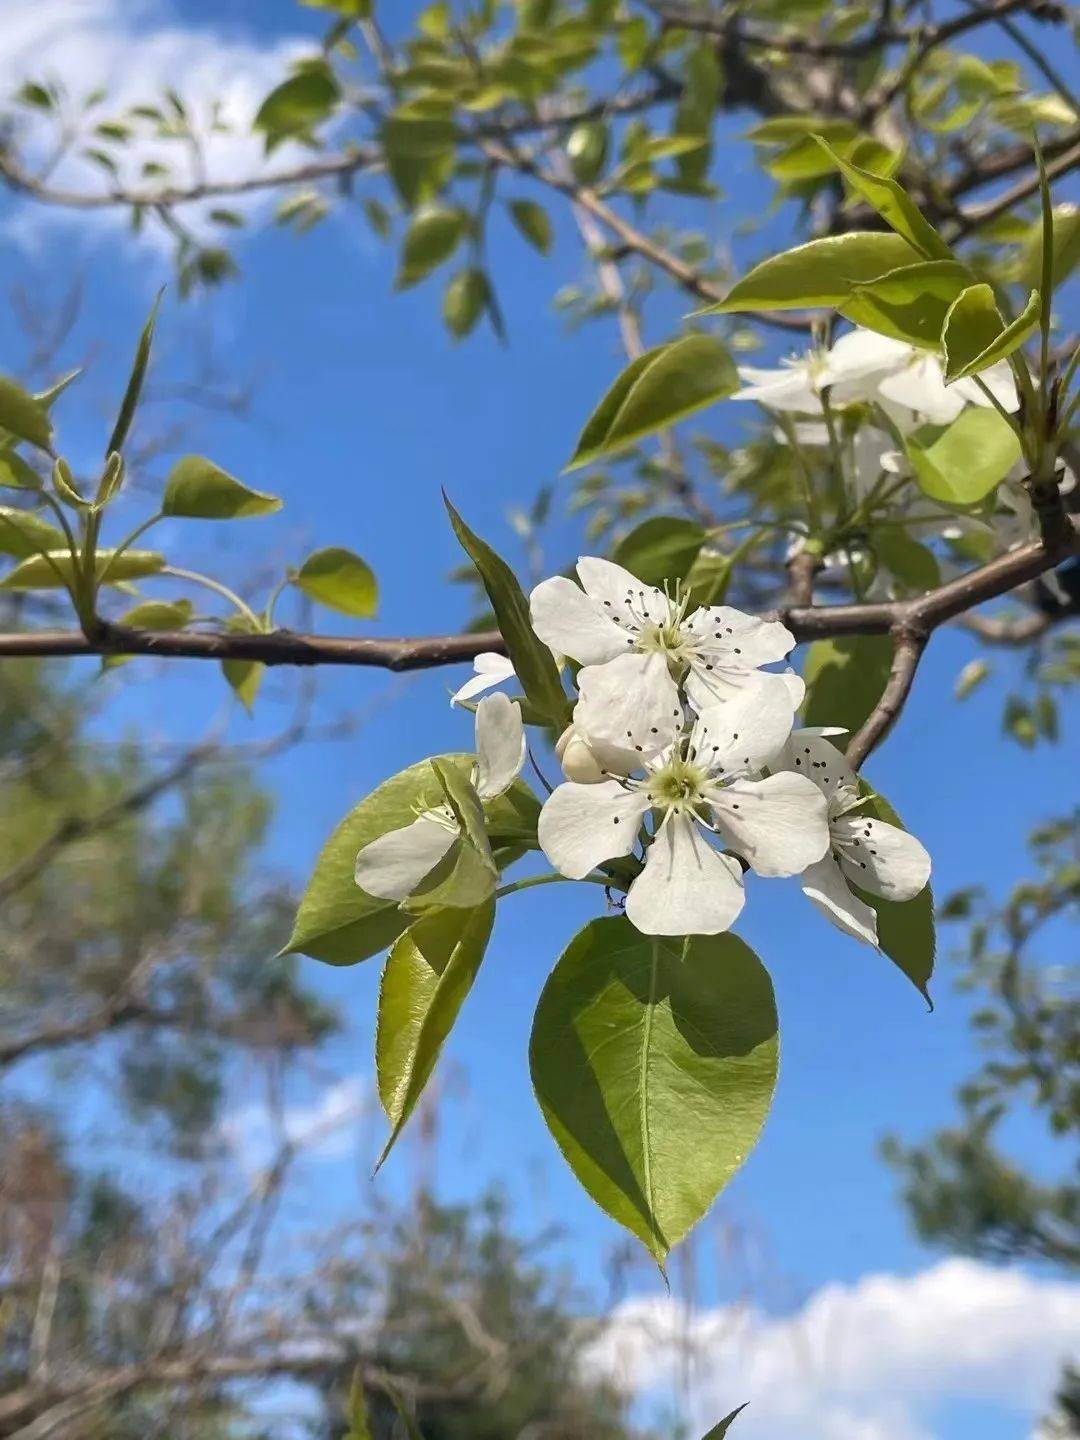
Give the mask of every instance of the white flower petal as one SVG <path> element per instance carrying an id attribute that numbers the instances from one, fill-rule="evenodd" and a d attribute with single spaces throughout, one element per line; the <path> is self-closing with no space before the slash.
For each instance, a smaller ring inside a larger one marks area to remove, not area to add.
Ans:
<path id="1" fill-rule="evenodd" d="M 739 779 L 721 789 L 709 791 L 709 800 L 720 836 L 758 873 L 767 876 L 785 876 L 799 873 L 823 857 L 829 846 L 826 800 L 814 784 L 799 775 L 782 771 L 763 780 Z"/>
<path id="2" fill-rule="evenodd" d="M 600 603 L 587 595 L 567 577 L 553 577 L 540 583 L 532 592 L 530 599 L 531 622 L 538 637 L 556 653 L 568 656 L 584 664 L 601 664 L 626 651 L 632 639 L 604 613 Z"/>
<path id="3" fill-rule="evenodd" d="M 770 370 L 747 366 L 739 367 L 740 378 L 745 382 L 744 387 L 728 398 L 738 401 L 753 401 L 776 411 L 816 414 L 822 411 L 820 394 L 811 376 L 809 363 L 805 359 L 782 369 Z"/>
<path id="4" fill-rule="evenodd" d="M 846 380 L 859 378 L 879 372 L 888 372 L 905 364 L 912 352 L 912 347 L 899 340 L 857 326 L 836 340 L 826 355 L 826 372 L 833 384 Z"/>
<path id="5" fill-rule="evenodd" d="M 689 616 L 682 629 L 693 636 L 697 650 L 730 657 L 731 663 L 748 668 L 754 668 L 784 659 L 795 646 L 795 638 L 783 624 L 777 621 L 766 621 L 730 606 L 722 605 L 699 608 Z"/>
<path id="6" fill-rule="evenodd" d="M 482 800 L 492 800 L 506 791 L 521 771 L 526 753 L 526 743 L 520 707 L 503 693 L 482 698 L 477 708 L 475 720 L 476 750 L 476 789 Z"/>
<path id="7" fill-rule="evenodd" d="M 470 699 L 515 676 L 513 664 L 508 657 L 492 652 L 482 652 L 473 659 L 474 673 L 450 698 L 451 705 Z"/>
<path id="8" fill-rule="evenodd" d="M 439 862 L 449 850 L 457 837 L 457 829 L 427 816 L 421 816 L 409 825 L 383 834 L 361 849 L 356 858 L 355 877 L 357 885 L 369 895 L 388 900 L 402 900 L 412 893 L 420 882 Z"/>
<path id="9" fill-rule="evenodd" d="M 933 424 L 948 424 L 960 414 L 965 404 L 964 396 L 953 387 L 946 387 L 941 363 L 936 356 L 922 352 L 900 371 L 883 379 L 878 386 L 879 394 L 886 399 L 917 413 Z"/>
<path id="10" fill-rule="evenodd" d="M 917 839 L 902 829 L 882 821 L 852 813 L 834 818 L 831 827 L 833 844 L 846 877 L 860 888 L 892 900 L 903 901 L 911 899 L 924 889 L 929 879 L 931 867 L 929 854 Z"/>
<path id="11" fill-rule="evenodd" d="M 794 712 L 786 686 L 775 683 L 779 678 L 755 672 L 731 699 L 704 710 L 695 722 L 690 741 L 690 758 L 704 764 L 715 775 L 758 771 L 777 758 L 790 736 Z"/>
<path id="12" fill-rule="evenodd" d="M 793 711 L 797 711 L 805 699 L 806 687 L 804 679 L 790 667 L 786 667 L 780 674 L 779 678 L 783 681 L 788 692 Z"/>
<path id="13" fill-rule="evenodd" d="M 556 742 L 555 752 L 566 779 L 583 784 L 601 783 L 606 777 L 605 772 L 585 739 L 571 722 Z"/>
<path id="14" fill-rule="evenodd" d="M 574 725 L 604 768 L 619 774 L 628 774 L 672 744 L 683 717 L 678 688 L 671 678 L 665 656 L 655 652 L 625 654 L 603 665 L 583 668 L 578 674 L 579 698 L 574 711 Z"/>
<path id="15" fill-rule="evenodd" d="M 1010 413 L 1019 409 L 1019 397 L 1010 367 L 1005 360 L 981 372 L 979 378 L 1002 407 Z M 993 403 L 976 382 L 975 378 L 971 377 L 955 382 L 951 388 L 965 400 L 984 407 L 990 407 Z"/>
<path id="16" fill-rule="evenodd" d="M 812 727 L 794 730 L 778 761 L 778 767 L 808 777 L 829 800 L 841 790 L 857 791 L 857 776 L 848 764 L 841 751 L 826 738 L 827 733 L 840 734 L 844 732 L 834 727 Z"/>
<path id="17" fill-rule="evenodd" d="M 544 804 L 538 822 L 538 838 L 542 850 L 555 869 L 570 878 L 582 879 L 603 861 L 630 854 L 649 805 L 648 797 L 643 791 L 625 789 L 613 780 L 598 784 L 565 783 L 556 788 Z"/>
<path id="18" fill-rule="evenodd" d="M 814 865 L 807 868 L 801 876 L 801 885 L 804 893 L 829 920 L 844 932 L 873 946 L 877 946 L 876 912 L 851 891 L 836 860 L 829 854 Z"/>
<path id="19" fill-rule="evenodd" d="M 745 899 L 739 862 L 713 848 L 696 823 L 686 816 L 669 812 L 647 851 L 644 869 L 631 885 L 626 902 L 626 915 L 641 933 L 658 935 L 717 934 L 728 929 L 743 907 Z"/>
<path id="20" fill-rule="evenodd" d="M 777 673 L 753 669 L 730 668 L 718 660 L 706 658 L 691 662 L 691 669 L 684 683 L 684 688 L 687 698 L 698 713 L 704 713 L 714 706 L 734 702 L 747 688 L 753 693 L 764 693 L 764 689 L 774 689 L 783 699 L 793 714 L 805 695 L 805 686 L 800 677 L 791 672 Z"/>
<path id="21" fill-rule="evenodd" d="M 576 570 L 585 592 L 600 603 L 607 612 L 624 623 L 630 622 L 634 629 L 640 629 L 642 620 L 662 623 L 669 613 L 669 603 L 663 592 L 655 587 L 646 585 L 629 571 L 613 562 L 597 557 L 579 557 Z"/>

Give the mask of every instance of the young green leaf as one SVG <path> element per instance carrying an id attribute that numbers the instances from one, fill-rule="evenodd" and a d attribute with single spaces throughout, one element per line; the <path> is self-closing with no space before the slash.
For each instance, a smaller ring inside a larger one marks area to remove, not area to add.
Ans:
<path id="1" fill-rule="evenodd" d="M 746 310 L 776 310 L 839 305 L 859 286 L 918 261 L 920 253 L 899 236 L 883 232 L 851 232 L 845 235 L 814 240 L 760 262 L 733 286 L 723 301 L 702 310 L 700 314 L 736 312 Z"/>
<path id="2" fill-rule="evenodd" d="M 852 734 L 861 727 L 879 700 L 889 676 L 892 662 L 892 644 L 887 636 L 846 636 L 812 642 L 808 650 L 803 675 L 807 688 L 801 723 L 807 726 L 841 726 Z"/>
<path id="3" fill-rule="evenodd" d="M 897 181 L 861 168 L 844 159 L 820 136 L 815 136 L 817 142 L 830 157 L 853 191 L 879 213 L 886 222 L 920 254 L 929 259 L 953 259 L 952 252 Z"/>
<path id="4" fill-rule="evenodd" d="M 397 289 L 406 289 L 418 283 L 452 255 L 466 230 L 468 220 L 462 211 L 445 207 L 433 207 L 417 214 L 406 232 L 403 244 L 400 268 L 395 282 Z"/>
<path id="5" fill-rule="evenodd" d="M 873 531 L 872 545 L 880 561 L 911 593 L 923 593 L 938 586 L 941 582 L 940 567 L 932 550 L 898 527 L 883 527 Z"/>
<path id="6" fill-rule="evenodd" d="M 46 451 L 50 449 L 52 441 L 52 427 L 46 401 L 31 395 L 16 382 L 8 377 L 0 376 L 0 428 L 18 439 L 29 442 Z"/>
<path id="7" fill-rule="evenodd" d="M 967 408 L 947 427 L 928 443 L 922 442 L 921 432 L 904 440 L 906 452 L 914 468 L 918 485 L 927 496 L 941 503 L 962 506 L 977 503 L 989 495 L 1006 476 L 1021 457 L 1021 443 L 1010 425 L 994 410 L 973 406 Z"/>
<path id="8" fill-rule="evenodd" d="M 479 573 L 518 677 L 528 698 L 550 724 L 561 730 L 569 720 L 569 705 L 554 658 L 532 629 L 528 603 L 510 566 L 468 527 L 449 500 L 444 496 L 446 507 L 456 536 Z"/>
<path id="9" fill-rule="evenodd" d="M 381 979 L 376 1038 L 376 1059 L 379 1095 L 392 1128 L 379 1160 L 381 1166 L 413 1111 L 431 1075 L 445 1041 L 472 986 L 482 962 L 494 921 L 494 902 L 489 899 L 475 908 L 442 910 L 417 920 L 393 943 Z"/>
<path id="10" fill-rule="evenodd" d="M 353 552 L 343 547 L 328 547 L 309 554 L 292 578 L 293 585 L 319 603 L 342 614 L 365 619 L 373 618 L 377 611 L 378 587 L 374 574 L 364 560 Z"/>
<path id="11" fill-rule="evenodd" d="M 549 254 L 553 243 L 553 232 L 550 218 L 546 210 L 536 202 L 525 200 L 516 200 L 509 203 L 509 212 L 518 230 L 529 243 L 542 254 Z"/>
<path id="12" fill-rule="evenodd" d="M 0 487 L 37 491 L 42 489 L 43 483 L 41 476 L 13 448 L 0 449 Z"/>
<path id="13" fill-rule="evenodd" d="M 50 589 L 74 583 L 75 577 L 70 551 L 57 549 L 45 555 L 34 554 L 23 560 L 0 582 L 0 588 L 9 590 Z M 96 573 L 100 584 L 120 585 L 159 573 L 166 563 L 165 557 L 157 552 L 126 550 L 121 553 L 107 548 L 96 551 Z"/>
<path id="14" fill-rule="evenodd" d="M 974 283 L 974 277 L 967 267 L 954 260 L 933 260 L 902 267 L 856 288 L 838 308 L 840 313 L 855 324 L 910 344 L 935 351 L 940 350 L 942 333 L 950 307 L 964 289 Z"/>
<path id="15" fill-rule="evenodd" d="M 276 87 L 263 101 L 253 121 L 253 128 L 264 135 L 267 154 L 288 139 L 309 140 L 314 129 L 330 116 L 341 98 L 341 89 L 332 69 L 323 59 L 307 63 L 296 73 Z"/>
<path id="16" fill-rule="evenodd" d="M 715 1426 L 704 1436 L 702 1440 L 724 1440 L 730 1428 L 739 1415 L 746 1409 L 749 1402 L 745 1402 L 730 1413 Z"/>
<path id="17" fill-rule="evenodd" d="M 653 349 L 631 362 L 615 381 L 587 421 L 566 471 L 577 469 L 603 455 L 615 453 L 734 392 L 740 385 L 737 370 L 724 343 L 713 336 L 693 334 Z"/>
<path id="18" fill-rule="evenodd" d="M 1032 291 L 1023 312 L 1007 326 L 997 308 L 992 287 L 979 283 L 963 290 L 949 309 L 942 332 L 942 342 L 945 358 L 945 377 L 947 383 L 978 373 L 1006 358 L 1022 345 L 1038 326 L 1041 314 L 1041 298 L 1038 291 Z"/>
<path id="19" fill-rule="evenodd" d="M 448 116 L 419 116 L 398 113 L 389 115 L 382 126 L 381 140 L 391 180 L 407 208 L 412 209 L 436 197 L 453 170 L 457 132 L 453 122 Z"/>
<path id="20" fill-rule="evenodd" d="M 656 516 L 645 520 L 620 541 L 612 555 L 612 559 L 647 584 L 662 587 L 665 581 L 686 578 L 698 556 L 706 537 L 706 531 L 694 521 L 672 516 Z"/>
<path id="21" fill-rule="evenodd" d="M 121 452 L 135 415 L 148 368 L 156 320 L 163 292 L 159 291 L 147 320 L 140 334 L 132 369 L 115 424 L 105 451 L 106 459 L 112 454 Z"/>
<path id="22" fill-rule="evenodd" d="M 174 601 L 146 601 L 138 603 L 119 617 L 117 624 L 136 630 L 169 631 L 184 629 L 194 615 L 194 606 L 190 600 L 181 599 Z M 120 654 L 107 654 L 102 657 L 102 670 L 106 671 L 120 667 L 130 662 L 135 656 Z"/>
<path id="23" fill-rule="evenodd" d="M 932 1007 L 928 986 L 933 973 L 936 947 L 933 896 L 929 884 L 920 894 L 905 902 L 894 901 L 856 889 L 856 893 L 876 911 L 879 947 L 907 977 Z M 902 821 L 883 797 L 875 795 L 863 805 L 858 813 L 904 829 Z M 871 794 L 869 787 L 863 782 L 864 793 Z"/>
<path id="24" fill-rule="evenodd" d="M 550 1130 L 579 1181 L 600 1207 L 639 1238 L 662 1266 L 670 1248 L 696 1224 L 754 1147 L 771 1102 L 777 1071 L 777 1018 L 770 979 L 753 952 L 734 936 L 670 938 L 641 935 L 625 917 L 607 917 L 588 923 L 562 954 L 541 995 L 529 1046 L 534 1089 Z"/>
<path id="25" fill-rule="evenodd" d="M 283 504 L 279 498 L 249 488 L 206 458 L 189 454 L 173 466 L 167 481 L 162 504 L 162 513 L 169 516 L 223 520 L 266 515 L 278 511 Z"/>
<path id="26" fill-rule="evenodd" d="M 491 299 L 490 281 L 484 271 L 475 267 L 468 267 L 458 272 L 449 282 L 444 295 L 443 314 L 447 327 L 455 338 L 462 338 L 472 332 Z"/>
<path id="27" fill-rule="evenodd" d="M 42 551 L 63 551 L 67 543 L 66 537 L 60 529 L 43 520 L 35 512 L 3 506 L 0 510 L 0 553 L 21 559 L 36 555 Z"/>
<path id="28" fill-rule="evenodd" d="M 221 662 L 222 673 L 227 683 L 249 714 L 253 713 L 254 705 L 266 668 L 261 662 L 247 659 L 228 659 Z"/>

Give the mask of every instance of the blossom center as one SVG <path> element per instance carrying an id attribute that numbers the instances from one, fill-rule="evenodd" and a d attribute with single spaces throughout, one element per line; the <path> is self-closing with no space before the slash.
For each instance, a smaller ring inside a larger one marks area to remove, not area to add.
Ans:
<path id="1" fill-rule="evenodd" d="M 648 783 L 647 792 L 654 807 L 666 809 L 695 808 L 705 801 L 705 787 L 708 778 L 704 769 L 690 761 L 675 756 L 653 773 Z"/>

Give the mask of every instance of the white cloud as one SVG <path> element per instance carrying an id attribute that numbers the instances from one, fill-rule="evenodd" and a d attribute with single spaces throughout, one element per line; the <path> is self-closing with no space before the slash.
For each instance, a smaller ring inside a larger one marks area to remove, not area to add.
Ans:
<path id="1" fill-rule="evenodd" d="M 909 1277 L 870 1275 L 851 1285 L 830 1285 L 818 1291 L 795 1314 L 777 1319 L 748 1308 L 726 1307 L 689 1314 L 673 1298 L 631 1299 L 618 1308 L 611 1329 L 590 1353 L 589 1363 L 647 1400 L 679 1394 L 680 1344 L 685 1342 L 691 1363 L 693 1424 L 699 1434 L 745 1399 L 751 1404 L 732 1432 L 733 1440 L 775 1440 L 781 1435 L 807 1440 L 948 1440 L 933 1429 L 934 1408 L 945 1401 L 977 1400 L 995 1405 L 1032 1427 L 1049 1400 L 1064 1360 L 1080 1351 L 1080 1287 L 955 1258 Z"/>
<path id="2" fill-rule="evenodd" d="M 204 134 L 204 168 L 214 180 L 227 180 L 255 174 L 265 163 L 261 141 L 251 136 L 251 121 L 264 96 L 283 77 L 290 59 L 311 49 L 298 38 L 265 40 L 220 27 L 181 24 L 166 0 L 41 0 L 35 4 L 0 4 L 0 95 L 7 97 L 26 80 L 59 80 L 75 102 L 99 86 L 108 88 L 108 101 L 90 116 L 90 125 L 118 115 L 131 104 L 158 104 L 167 88 L 177 91 Z M 58 224 L 101 232 L 129 224 L 125 210 L 73 211 L 23 201 L 5 227 L 9 236 L 33 245 L 45 226 Z M 117 152 L 124 180 L 135 183 L 146 160 L 171 160 L 180 184 L 193 178 L 193 161 L 180 143 L 143 140 Z M 72 153 L 49 176 L 56 187 L 99 192 L 110 180 L 91 163 Z M 17 149 L 31 166 L 40 165 L 51 152 L 55 130 L 32 112 L 26 112 L 25 125 L 17 136 Z M 258 194 L 217 202 L 250 214 L 274 203 L 273 197 Z M 209 122 L 214 103 L 231 134 L 209 134 Z M 283 147 L 274 157 L 275 168 L 296 158 L 298 151 Z M 184 221 L 200 227 L 200 206 L 185 207 Z M 146 229 L 151 243 L 160 243 L 159 226 Z"/>
<path id="3" fill-rule="evenodd" d="M 266 1106 L 252 1103 L 231 1112 L 222 1122 L 222 1133 L 247 1168 L 258 1172 L 273 1161 L 280 1142 L 284 1139 L 301 1148 L 308 1159 L 330 1160 L 346 1157 L 356 1149 L 356 1124 L 371 1111 L 374 1102 L 370 1084 L 362 1077 L 348 1077 L 331 1084 L 309 1101 L 288 1106 L 276 1122 Z"/>

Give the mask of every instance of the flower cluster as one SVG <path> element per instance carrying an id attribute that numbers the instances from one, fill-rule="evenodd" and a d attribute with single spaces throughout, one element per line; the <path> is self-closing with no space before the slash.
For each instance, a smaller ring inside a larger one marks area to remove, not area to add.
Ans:
<path id="1" fill-rule="evenodd" d="M 537 843 L 558 873 L 575 881 L 604 876 L 626 891 L 625 913 L 638 930 L 651 935 L 717 934 L 729 928 L 744 907 L 744 870 L 771 877 L 800 876 L 804 893 L 837 925 L 860 940 L 877 945 L 876 913 L 853 888 L 897 900 L 911 899 L 928 883 L 930 860 L 921 843 L 902 830 L 864 813 L 868 798 L 829 736 L 841 731 L 793 728 L 805 689 L 799 676 L 781 666 L 796 642 L 785 626 L 724 606 L 693 607 L 681 584 L 660 591 L 610 561 L 585 556 L 577 565 L 579 583 L 559 576 L 537 585 L 529 601 L 533 629 L 554 654 L 579 664 L 572 721 L 555 746 L 565 778 L 541 807 Z M 462 826 L 450 806 L 437 806 L 368 844 L 357 857 L 356 881 L 369 895 L 404 900 L 459 839 Z M 502 794 L 519 775 L 526 751 L 520 706 L 503 694 L 485 695 L 476 706 L 476 762 L 472 779 L 481 803 Z M 460 704 L 515 676 L 511 664 L 486 654 L 476 660 L 476 674 L 452 698 Z"/>

